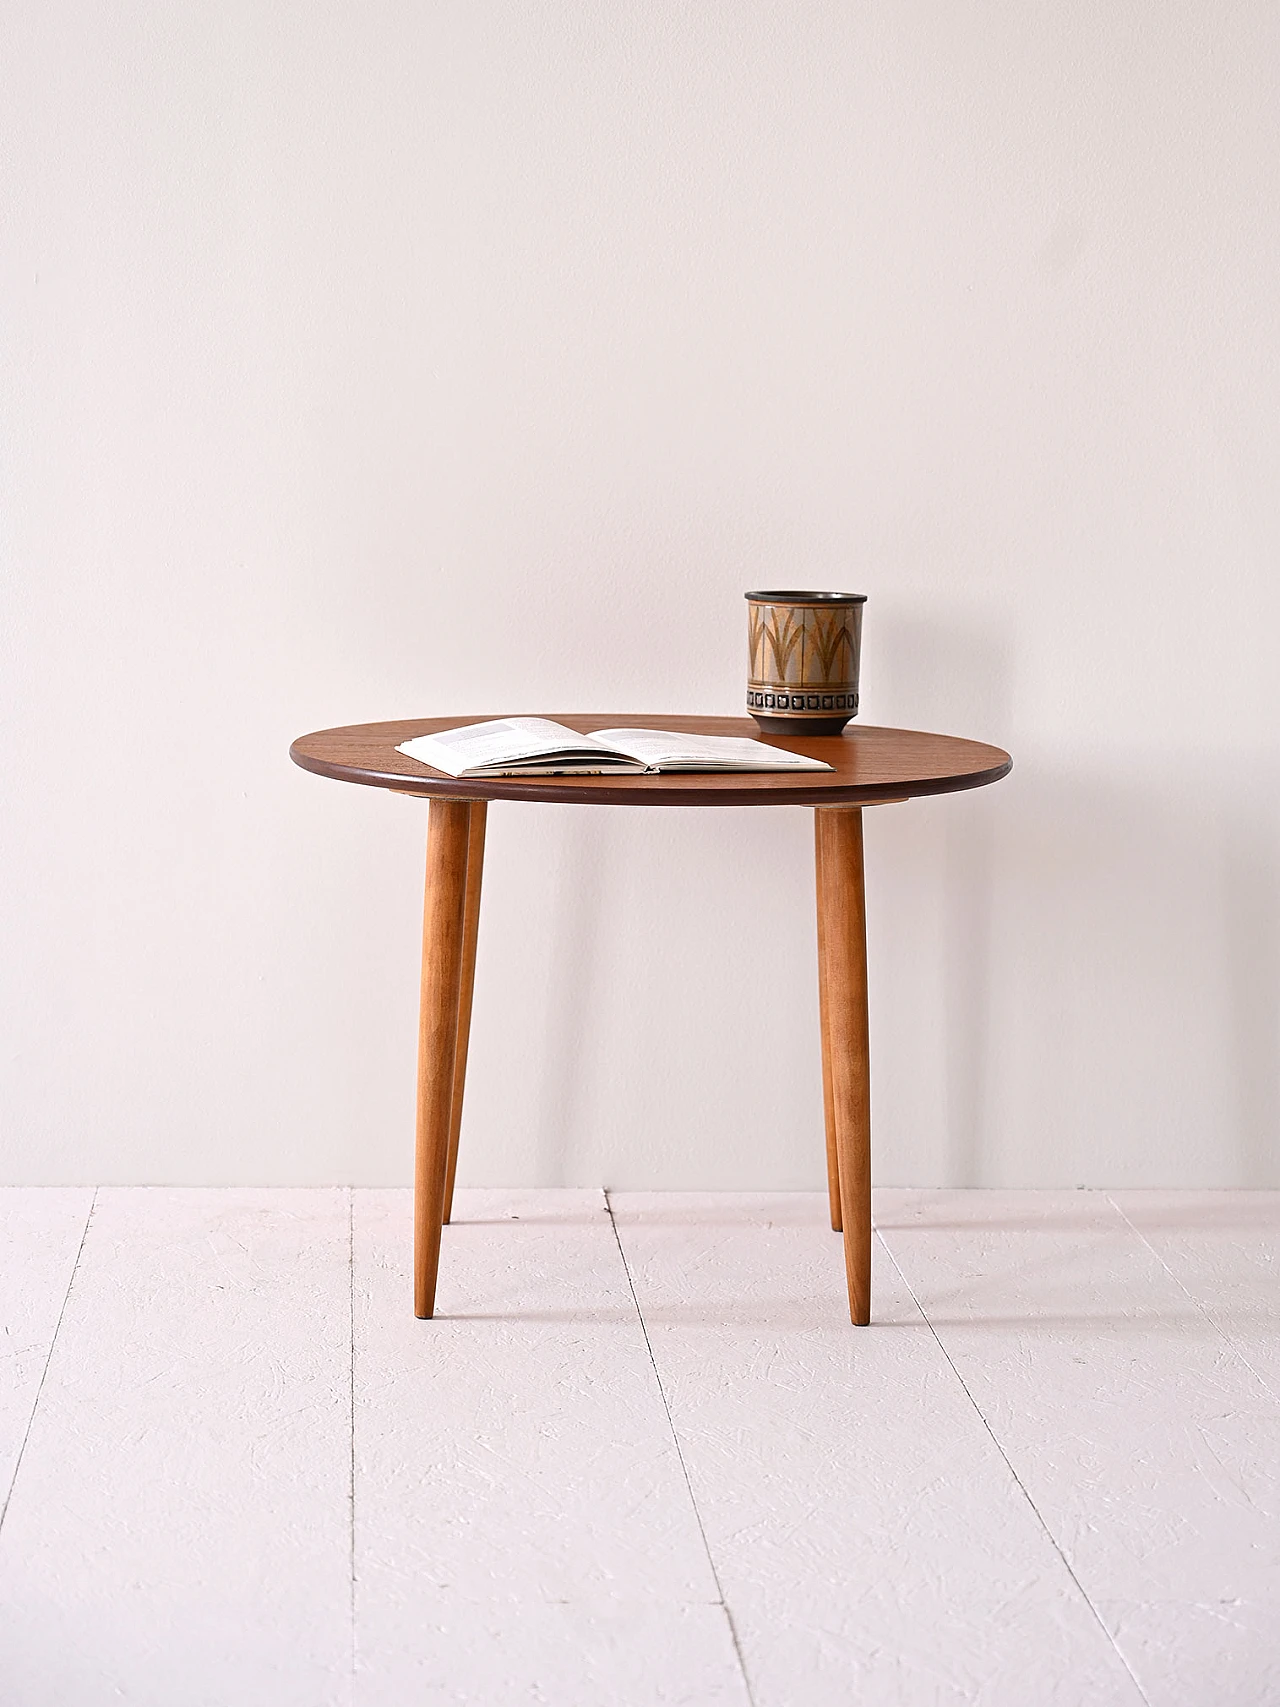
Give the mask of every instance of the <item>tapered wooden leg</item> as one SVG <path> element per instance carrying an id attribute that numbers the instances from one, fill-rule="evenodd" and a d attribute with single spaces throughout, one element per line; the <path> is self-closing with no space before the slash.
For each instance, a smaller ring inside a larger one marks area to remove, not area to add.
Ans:
<path id="1" fill-rule="evenodd" d="M 828 1031 L 845 1258 L 851 1319 L 858 1326 L 870 1321 L 871 1235 L 869 1050 L 862 814 L 859 808 L 823 808 L 818 815 L 824 822 L 820 874 L 823 896 Z"/>
<path id="2" fill-rule="evenodd" d="M 462 967 L 470 802 L 440 798 L 430 804 L 424 908 L 419 1037 L 415 1191 L 414 1314 L 424 1319 L 433 1315 L 440 1248 L 444 1188 L 447 1169 Z"/>
<path id="3" fill-rule="evenodd" d="M 487 806 L 483 800 L 470 805 L 461 977 L 447 1168 L 442 1219 L 446 1224 L 450 1221 L 456 1175 L 469 1040 L 480 907 Z"/>
<path id="4" fill-rule="evenodd" d="M 823 849 L 825 814 L 821 811 L 814 811 L 817 913 L 818 979 L 823 1095 L 830 1216 L 832 1229 L 839 1232 L 842 1226 L 837 1145 L 827 998 L 825 899 L 823 880 Z"/>

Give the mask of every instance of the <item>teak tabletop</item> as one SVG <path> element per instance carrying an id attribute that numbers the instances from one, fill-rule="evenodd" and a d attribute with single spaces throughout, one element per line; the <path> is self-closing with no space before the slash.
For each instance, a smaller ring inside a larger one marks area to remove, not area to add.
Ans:
<path id="1" fill-rule="evenodd" d="M 842 1232 L 851 1321 L 869 1323 L 871 1251 L 869 1051 L 862 807 L 975 788 L 1001 779 L 1013 767 L 1008 753 L 989 745 L 942 735 L 851 724 L 838 736 L 764 736 L 750 719 L 642 714 L 547 714 L 581 733 L 607 727 L 648 727 L 701 735 L 746 736 L 827 761 L 832 771 L 795 773 L 693 773 L 464 779 L 448 777 L 396 751 L 400 742 L 484 718 L 434 718 L 340 727 L 301 736 L 289 750 L 296 764 L 320 775 L 430 799 L 420 1005 L 415 1193 L 414 1308 L 422 1319 L 433 1315 L 442 1227 L 450 1219 L 465 1082 L 488 800 L 643 806 L 806 806 L 814 808 L 818 973 L 828 1182 L 832 1228 Z"/>
<path id="2" fill-rule="evenodd" d="M 646 714 L 490 713 L 478 716 L 408 720 L 329 729 L 300 737 L 291 747 L 291 758 L 301 767 L 335 779 L 437 797 L 631 805 L 858 805 L 973 788 L 998 780 L 1011 769 L 1010 755 L 995 747 L 955 737 L 851 724 L 839 737 L 763 736 L 752 719 Z M 395 750 L 405 740 L 499 716 L 544 716 L 582 733 L 609 727 L 650 727 L 690 734 L 746 737 L 823 760 L 835 767 L 834 772 L 772 773 L 695 773 L 466 779 L 450 778 Z"/>

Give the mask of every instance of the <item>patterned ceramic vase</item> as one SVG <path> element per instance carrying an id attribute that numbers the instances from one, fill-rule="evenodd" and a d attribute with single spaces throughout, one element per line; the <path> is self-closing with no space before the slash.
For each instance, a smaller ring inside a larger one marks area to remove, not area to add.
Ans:
<path id="1" fill-rule="evenodd" d="M 862 611 L 867 596 L 859 594 L 800 591 L 759 591 L 745 594 L 749 607 L 749 672 L 747 708 L 762 730 L 769 733 L 838 734 L 857 712 Z"/>

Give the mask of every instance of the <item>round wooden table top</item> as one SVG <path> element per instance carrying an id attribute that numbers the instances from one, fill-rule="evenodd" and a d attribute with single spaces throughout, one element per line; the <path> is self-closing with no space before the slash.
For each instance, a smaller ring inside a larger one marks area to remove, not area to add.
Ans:
<path id="1" fill-rule="evenodd" d="M 646 806 L 759 805 L 852 806 L 969 789 L 997 781 L 1012 769 L 1012 758 L 1000 748 L 956 737 L 850 723 L 840 736 L 763 735 L 751 719 L 655 713 L 648 715 L 508 713 L 384 722 L 329 729 L 302 736 L 291 745 L 290 756 L 300 767 L 331 778 L 428 797 Z M 746 737 L 825 760 L 834 770 L 797 773 L 697 773 L 451 778 L 397 751 L 398 745 L 412 738 L 502 715 L 544 715 L 581 733 L 604 728 L 645 727 L 699 735 Z"/>

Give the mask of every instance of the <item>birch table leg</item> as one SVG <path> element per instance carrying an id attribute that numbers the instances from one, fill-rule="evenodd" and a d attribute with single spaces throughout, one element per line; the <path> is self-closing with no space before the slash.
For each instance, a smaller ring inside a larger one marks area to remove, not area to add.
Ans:
<path id="1" fill-rule="evenodd" d="M 862 813 L 859 808 L 823 808 L 817 814 L 824 821 L 819 876 L 824 933 L 827 1020 L 845 1258 L 851 1320 L 858 1326 L 870 1321 L 871 1234 L 869 1049 Z"/>
<path id="2" fill-rule="evenodd" d="M 440 1248 L 444 1191 L 448 1159 L 463 956 L 464 922 L 471 803 L 462 800 L 433 798 L 430 806 L 425 886 L 419 1034 L 415 1185 L 414 1312 L 421 1319 L 433 1315 Z"/>
<path id="3" fill-rule="evenodd" d="M 450 1221 L 456 1175 L 468 1052 L 474 984 L 486 823 L 487 802 L 477 801 L 470 804 L 460 996 L 453 1082 L 448 1158 L 442 1219 L 446 1224 Z"/>
<path id="4" fill-rule="evenodd" d="M 824 1115 L 830 1215 L 832 1230 L 842 1231 L 842 1221 L 832 1075 L 832 1052 L 829 1031 L 827 992 L 825 897 L 823 882 L 823 850 L 825 815 L 823 811 L 814 811 L 817 909 L 817 936 L 820 1028 Z"/>

